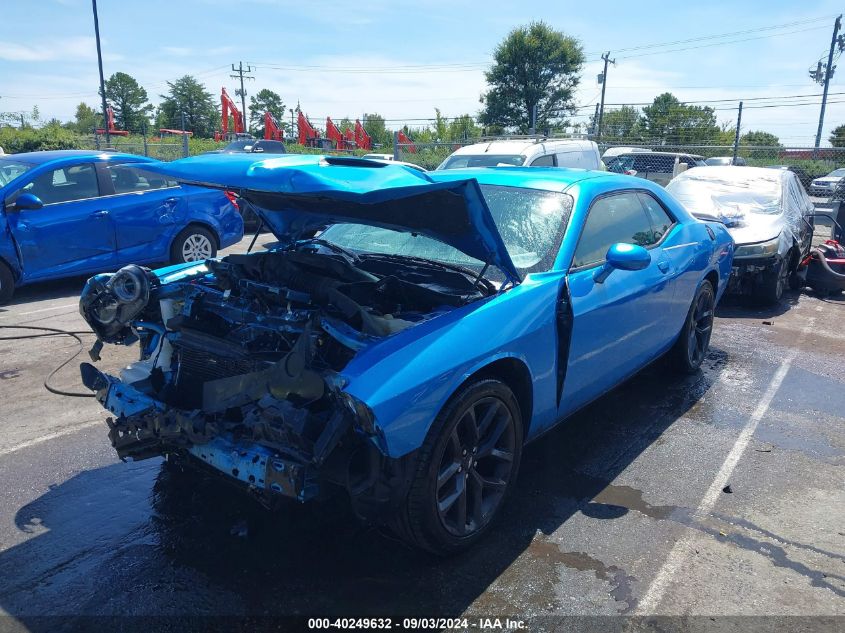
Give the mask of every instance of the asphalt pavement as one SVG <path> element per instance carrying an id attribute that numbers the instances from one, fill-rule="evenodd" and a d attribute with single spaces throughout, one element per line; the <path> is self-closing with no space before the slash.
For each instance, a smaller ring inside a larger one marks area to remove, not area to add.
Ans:
<path id="1" fill-rule="evenodd" d="M 381 530 L 358 524 L 340 498 L 268 512 L 217 481 L 156 459 L 121 464 L 108 443 L 104 412 L 94 399 L 55 395 L 41 385 L 46 375 L 80 347 L 66 336 L 0 342 L 0 615 L 0 629 L 31 630 L 86 628 L 102 616 L 318 616 L 467 617 L 470 629 L 481 628 L 485 618 L 509 618 L 537 630 L 601 623 L 602 630 L 670 615 L 695 630 L 722 621 L 728 630 L 743 630 L 760 623 L 783 631 L 798 623 L 820 631 L 845 625 L 845 300 L 791 292 L 777 308 L 761 310 L 734 300 L 719 307 L 708 358 L 699 374 L 680 377 L 659 361 L 527 448 L 516 491 L 497 529 L 475 549 L 448 560 L 413 552 Z M 87 330 L 76 305 L 83 278 L 21 288 L 12 305 L 0 308 L 0 324 Z M 82 392 L 77 369 L 94 337 L 82 333 L 85 351 L 54 377 L 53 387 Z M 136 357 L 137 350 L 106 346 L 101 366 L 113 370 Z M 141 620 L 147 630 L 167 627 L 168 620 Z M 0 328 L 0 337 L 25 332 Z"/>

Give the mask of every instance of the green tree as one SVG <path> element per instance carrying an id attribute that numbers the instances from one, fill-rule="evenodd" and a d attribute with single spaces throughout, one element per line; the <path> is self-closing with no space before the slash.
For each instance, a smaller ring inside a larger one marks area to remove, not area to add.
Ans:
<path id="1" fill-rule="evenodd" d="M 262 89 L 252 96 L 250 96 L 250 128 L 258 137 L 263 137 L 265 127 L 264 122 L 265 112 L 270 111 L 276 118 L 282 127 L 286 129 L 285 118 L 285 105 L 280 95 L 273 91 L 268 89 Z"/>
<path id="2" fill-rule="evenodd" d="M 103 123 L 102 119 L 102 115 L 86 103 L 82 102 L 76 106 L 75 119 L 73 125 L 74 130 L 82 134 L 91 134 L 95 128 L 102 127 Z"/>
<path id="3" fill-rule="evenodd" d="M 481 129 L 477 124 L 474 118 L 468 114 L 464 114 L 455 118 L 449 123 L 448 132 L 448 139 L 451 141 L 459 141 L 465 139 L 471 139 L 481 137 Z"/>
<path id="4" fill-rule="evenodd" d="M 195 136 L 207 138 L 212 136 L 218 124 L 219 114 L 212 95 L 193 76 L 186 75 L 174 82 L 168 82 L 169 90 L 168 94 L 161 96 L 160 112 L 156 119 L 158 127 L 181 129 L 181 115 L 184 111 L 186 130 L 193 132 Z"/>
<path id="5" fill-rule="evenodd" d="M 387 130 L 384 117 L 376 113 L 365 114 L 365 119 L 362 124 L 365 130 L 370 137 L 374 145 L 383 146 L 392 146 L 393 142 L 393 134 L 392 130 Z"/>
<path id="6" fill-rule="evenodd" d="M 750 131 L 740 136 L 740 144 L 743 145 L 763 147 L 780 147 L 781 145 L 779 139 L 776 135 L 763 131 Z"/>
<path id="7" fill-rule="evenodd" d="M 605 110 L 602 119 L 601 141 L 611 143 L 634 143 L 642 141 L 643 131 L 642 115 L 636 107 L 630 106 L 624 106 L 614 110 Z M 590 126 L 597 135 L 597 122 L 594 114 L 590 120 Z"/>
<path id="8" fill-rule="evenodd" d="M 140 131 L 142 127 L 148 124 L 149 118 L 154 109 L 152 105 L 148 103 L 148 96 L 146 90 L 131 76 L 122 72 L 116 72 L 105 83 L 105 97 L 113 109 L 115 117 L 115 124 L 117 128 L 135 132 Z"/>
<path id="9" fill-rule="evenodd" d="M 833 147 L 845 147 L 845 124 L 838 126 L 832 130 L 829 141 Z"/>
<path id="10" fill-rule="evenodd" d="M 494 50 L 494 62 L 490 70 L 484 73 L 490 89 L 480 97 L 484 106 L 480 116 L 481 123 L 492 126 L 496 125 L 514 129 L 524 133 L 529 130 L 531 113 L 534 106 L 538 106 L 537 130 L 553 126 L 565 115 L 574 111 L 574 92 L 584 60 L 583 52 L 578 40 L 554 29 L 543 21 L 515 28 Z"/>
<path id="11" fill-rule="evenodd" d="M 667 92 L 656 97 L 651 105 L 643 108 L 643 125 L 647 140 L 651 142 L 667 145 L 677 145 L 718 140 L 720 130 L 718 126 L 713 108 L 682 104 L 675 96 Z"/>

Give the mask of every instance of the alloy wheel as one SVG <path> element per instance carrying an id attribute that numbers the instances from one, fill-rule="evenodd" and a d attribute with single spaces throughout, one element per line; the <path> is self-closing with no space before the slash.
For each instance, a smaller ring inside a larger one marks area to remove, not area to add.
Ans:
<path id="1" fill-rule="evenodd" d="M 703 360 L 709 345 L 714 317 L 714 308 L 713 295 L 709 292 L 701 292 L 696 302 L 692 317 L 692 321 L 688 337 L 688 354 L 692 365 L 699 365 Z"/>
<path id="2" fill-rule="evenodd" d="M 439 466 L 436 487 L 437 512 L 445 529 L 453 535 L 467 536 L 481 529 L 489 523 L 505 494 L 512 475 L 516 438 L 515 421 L 508 406 L 497 397 L 488 397 L 477 400 L 469 407 L 454 427 L 444 447 Z"/>
<path id="3" fill-rule="evenodd" d="M 208 259 L 212 256 L 213 248 L 209 238 L 204 235 L 198 233 L 189 235 L 182 244 L 182 257 L 185 262 L 201 261 Z"/>

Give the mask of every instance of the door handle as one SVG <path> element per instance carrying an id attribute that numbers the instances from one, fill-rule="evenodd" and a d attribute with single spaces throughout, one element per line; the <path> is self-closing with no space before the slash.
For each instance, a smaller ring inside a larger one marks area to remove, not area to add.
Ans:
<path id="1" fill-rule="evenodd" d="M 659 261 L 657 265 L 659 270 L 664 273 L 666 273 L 670 270 L 670 265 L 668 261 L 662 260 L 663 261 Z"/>
<path id="2" fill-rule="evenodd" d="M 99 210 L 92 213 L 91 213 L 90 217 L 97 218 L 103 218 L 108 216 L 110 211 L 106 210 Z"/>

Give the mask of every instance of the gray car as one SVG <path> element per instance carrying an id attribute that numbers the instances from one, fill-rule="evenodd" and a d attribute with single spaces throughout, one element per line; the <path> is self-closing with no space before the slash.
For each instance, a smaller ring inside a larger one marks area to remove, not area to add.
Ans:
<path id="1" fill-rule="evenodd" d="M 607 170 L 610 171 L 644 178 L 665 186 L 671 181 L 676 171 L 676 164 L 686 164 L 687 168 L 691 168 L 705 165 L 703 157 L 684 153 L 662 152 L 639 152 L 635 153 L 622 154 L 612 159 L 607 165 Z"/>

